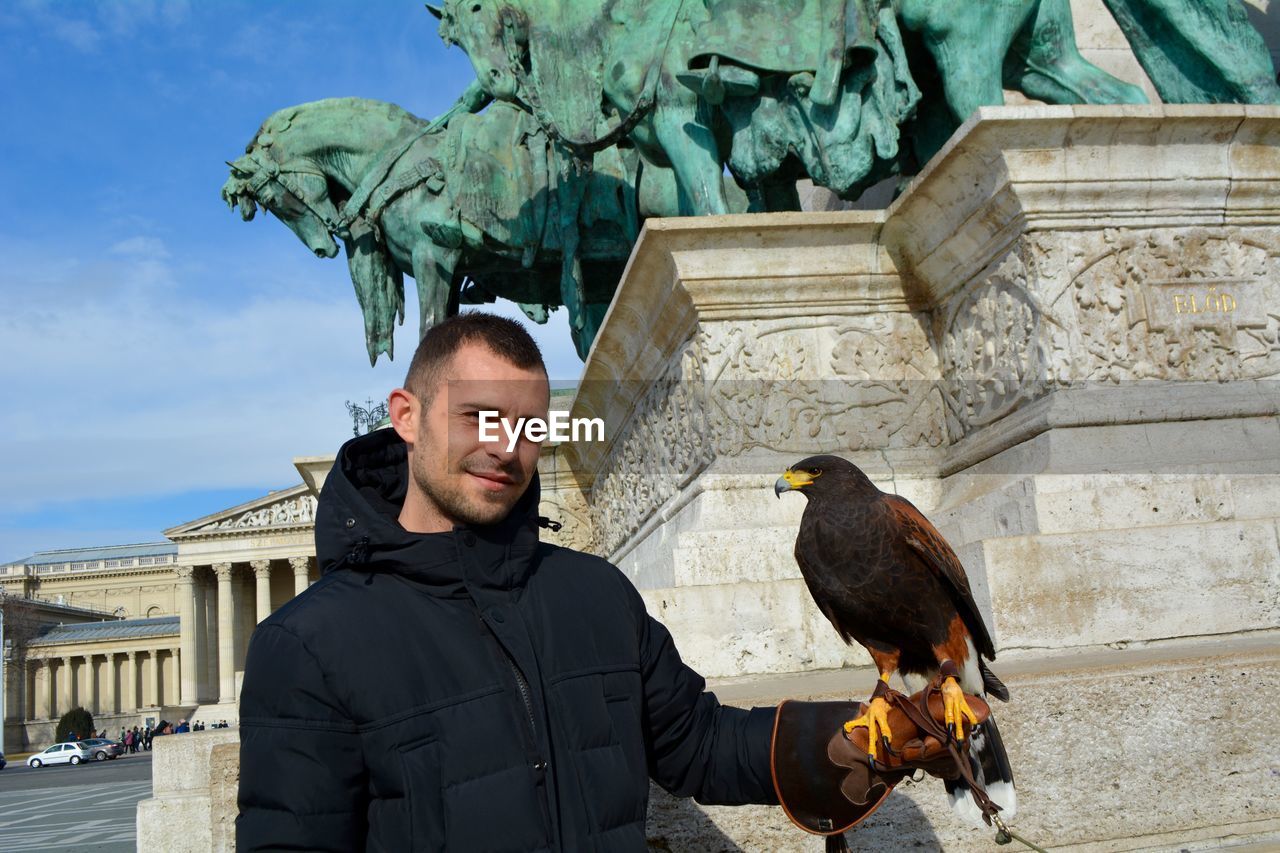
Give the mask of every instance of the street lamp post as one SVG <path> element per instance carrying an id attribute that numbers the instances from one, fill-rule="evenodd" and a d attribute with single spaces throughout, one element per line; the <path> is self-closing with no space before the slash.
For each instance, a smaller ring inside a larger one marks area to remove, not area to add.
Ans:
<path id="1" fill-rule="evenodd" d="M 388 409 L 385 401 L 375 406 L 372 399 L 367 399 L 366 406 L 360 406 L 346 400 L 346 407 L 353 421 L 353 435 L 360 436 L 362 427 L 365 433 L 373 430 L 380 422 L 388 416 Z"/>
<path id="2" fill-rule="evenodd" d="M 4 636 L 4 613 L 7 594 L 5 588 L 0 587 L 0 756 L 4 753 L 5 722 L 7 718 L 6 707 L 6 686 L 7 672 L 6 668 L 8 653 Z"/>

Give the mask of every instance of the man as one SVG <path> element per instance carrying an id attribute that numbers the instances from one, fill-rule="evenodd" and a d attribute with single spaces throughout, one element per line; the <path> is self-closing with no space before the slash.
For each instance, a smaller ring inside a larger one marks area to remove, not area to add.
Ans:
<path id="1" fill-rule="evenodd" d="M 519 324 L 493 315 L 470 312 L 437 325 L 421 340 L 404 384 L 388 398 L 391 426 L 344 444 L 325 483 L 315 522 L 321 580 L 259 625 L 250 643 L 241 698 L 241 772 L 237 842 L 238 850 L 644 850 L 648 778 L 675 794 L 718 804 L 775 803 L 769 753 L 775 708 L 744 710 L 721 706 L 694 671 L 682 663 L 666 629 L 647 615 L 641 597 L 623 574 L 603 559 L 539 542 L 538 444 L 522 437 L 515 447 L 480 439 L 480 412 L 496 412 L 513 425 L 522 417 L 547 418 L 549 385 L 538 348 Z"/>

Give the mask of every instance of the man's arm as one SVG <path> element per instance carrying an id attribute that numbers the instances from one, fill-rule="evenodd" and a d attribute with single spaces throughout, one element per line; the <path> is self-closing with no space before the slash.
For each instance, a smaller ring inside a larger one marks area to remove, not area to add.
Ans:
<path id="1" fill-rule="evenodd" d="M 770 770 L 770 750 L 776 707 L 745 709 L 722 706 L 713 694 L 705 691 L 705 680 L 682 661 L 667 628 L 646 613 L 642 598 L 632 589 L 638 612 L 650 777 L 674 796 L 693 796 L 699 803 L 728 805 L 777 803 Z"/>
<path id="2" fill-rule="evenodd" d="M 366 782 L 362 751 L 356 727 L 334 699 L 318 663 L 298 637 L 283 627 L 265 623 L 255 631 L 248 652 L 241 695 L 239 813 L 236 823 L 237 851 L 281 850 L 351 851 L 364 849 L 366 830 Z"/>

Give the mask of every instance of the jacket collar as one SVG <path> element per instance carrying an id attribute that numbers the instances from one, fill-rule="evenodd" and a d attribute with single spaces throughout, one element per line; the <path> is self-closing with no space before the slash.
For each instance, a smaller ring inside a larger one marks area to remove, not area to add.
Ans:
<path id="1" fill-rule="evenodd" d="M 408 532 L 397 522 L 408 488 L 407 446 L 392 429 L 382 429 L 347 441 L 339 451 L 320 495 L 315 526 L 317 556 L 322 575 L 345 569 L 396 574 L 427 586 L 434 594 L 452 596 L 514 590 L 523 586 L 533 568 L 533 556 L 538 543 L 540 484 L 536 471 L 526 490 L 507 517 L 495 524 L 457 526 L 450 532 L 424 534 Z"/>

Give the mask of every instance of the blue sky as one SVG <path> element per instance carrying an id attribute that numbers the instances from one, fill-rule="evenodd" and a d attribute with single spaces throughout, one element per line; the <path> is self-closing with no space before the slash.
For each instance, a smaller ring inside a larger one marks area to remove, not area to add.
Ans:
<path id="1" fill-rule="evenodd" d="M 0 563 L 42 549 L 157 540 L 162 529 L 297 482 L 292 457 L 332 452 L 351 432 L 344 401 L 378 400 L 400 382 L 416 339 L 416 304 L 395 338 L 399 359 L 370 368 L 364 352 L 362 322 L 343 259 L 319 260 L 270 216 L 244 224 L 218 198 L 228 161 L 239 155 L 263 119 L 281 107 L 327 97 L 356 96 L 390 101 L 426 118 L 445 110 L 473 76 L 464 54 L 440 43 L 434 20 L 417 0 L 222 0 L 193 3 L 182 0 L 6 0 L 0 7 L 0 260 Z M 545 326 L 530 326 L 543 348 L 553 379 L 576 380 L 581 367 L 570 344 L 563 310 Z"/>

